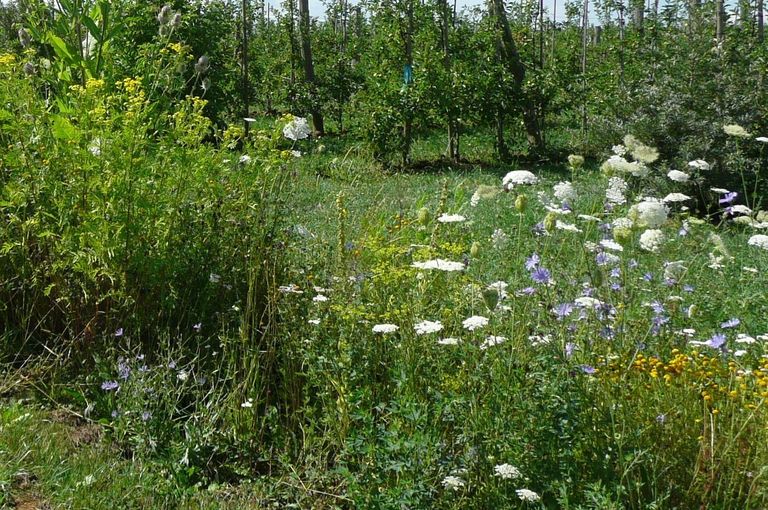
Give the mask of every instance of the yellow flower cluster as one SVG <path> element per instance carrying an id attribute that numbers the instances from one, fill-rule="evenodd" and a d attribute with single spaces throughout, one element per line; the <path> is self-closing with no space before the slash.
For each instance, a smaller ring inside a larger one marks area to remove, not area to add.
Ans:
<path id="1" fill-rule="evenodd" d="M 739 403 L 746 409 L 756 409 L 764 400 L 768 399 L 768 358 L 762 358 L 757 369 L 751 370 L 742 368 L 735 361 L 694 351 L 686 354 L 675 348 L 671 353 L 671 357 L 666 360 L 655 356 L 648 356 L 638 353 L 629 366 L 629 373 L 661 382 L 666 385 L 687 386 L 699 392 L 703 401 L 712 408 L 713 415 L 718 413 L 717 409 L 712 407 L 716 402 L 724 399 Z M 604 364 L 603 377 L 616 383 L 626 371 L 627 365 L 616 360 Z"/>
<path id="2" fill-rule="evenodd" d="M 5 53 L 7 54 L 0 54 L 0 70 L 10 70 L 16 63 L 16 57 L 12 54 Z"/>

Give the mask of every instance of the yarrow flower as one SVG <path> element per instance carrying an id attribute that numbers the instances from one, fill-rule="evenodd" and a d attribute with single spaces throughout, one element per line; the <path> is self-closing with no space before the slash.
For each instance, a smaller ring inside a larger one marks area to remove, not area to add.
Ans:
<path id="1" fill-rule="evenodd" d="M 386 324 L 378 324 L 373 326 L 372 330 L 374 333 L 387 334 L 396 332 L 400 327 L 394 324 L 384 323 Z"/>
<path id="2" fill-rule="evenodd" d="M 524 489 L 518 489 L 515 491 L 517 495 L 522 501 L 531 502 L 536 502 L 540 500 L 540 496 L 535 492 L 528 489 L 522 488 Z"/>
<path id="3" fill-rule="evenodd" d="M 414 325 L 414 328 L 417 335 L 422 335 L 437 332 L 443 329 L 443 326 L 440 321 L 433 321 L 425 320 L 421 322 Z"/>
<path id="4" fill-rule="evenodd" d="M 468 330 L 471 331 L 485 327 L 489 323 L 489 319 L 485 317 L 481 316 L 473 316 L 466 319 L 462 322 L 463 327 Z"/>
<path id="5" fill-rule="evenodd" d="M 494 468 L 494 476 L 500 477 L 502 479 L 512 479 L 512 480 L 520 478 L 522 475 L 518 468 L 509 464 L 505 463 L 504 464 L 496 465 Z"/>
<path id="6" fill-rule="evenodd" d="M 283 127 L 283 135 L 290 140 L 296 141 L 308 138 L 311 132 L 307 119 L 302 117 L 292 117 L 294 118 Z"/>

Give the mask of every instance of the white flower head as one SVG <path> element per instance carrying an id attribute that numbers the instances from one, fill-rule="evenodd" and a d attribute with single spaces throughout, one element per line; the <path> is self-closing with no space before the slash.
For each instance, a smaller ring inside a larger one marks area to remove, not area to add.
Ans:
<path id="1" fill-rule="evenodd" d="M 449 272 L 457 271 L 461 271 L 465 269 L 463 262 L 457 262 L 440 259 L 434 259 L 422 262 L 413 262 L 410 267 L 426 270 L 432 270 L 432 269 Z"/>
<path id="2" fill-rule="evenodd" d="M 691 197 L 681 193 L 670 193 L 661 200 L 666 203 L 674 203 L 687 201 L 691 199 Z"/>
<path id="3" fill-rule="evenodd" d="M 625 193 L 628 186 L 625 180 L 620 177 L 614 176 L 609 179 L 608 186 L 606 190 L 606 199 L 610 204 L 619 205 L 626 203 Z"/>
<path id="4" fill-rule="evenodd" d="M 571 182 L 560 182 L 553 187 L 553 193 L 559 200 L 568 202 L 572 203 L 576 201 L 578 197 L 577 191 Z"/>
<path id="5" fill-rule="evenodd" d="M 536 502 L 540 500 L 540 496 L 535 492 L 528 489 L 522 488 L 524 489 L 518 489 L 515 491 L 517 495 L 522 501 L 531 502 Z"/>
<path id="6" fill-rule="evenodd" d="M 768 143 L 768 137 L 760 136 L 761 137 L 756 137 L 755 140 L 762 143 Z"/>
<path id="7" fill-rule="evenodd" d="M 688 164 L 689 167 L 702 171 L 706 171 L 710 170 L 711 166 L 710 164 L 705 161 L 700 159 L 695 159 L 697 160 L 690 161 Z"/>
<path id="8" fill-rule="evenodd" d="M 659 227 L 666 222 L 669 211 L 668 207 L 661 201 L 652 201 L 647 199 L 631 207 L 628 216 L 633 220 L 635 225 L 646 228 L 654 229 Z"/>
<path id="9" fill-rule="evenodd" d="M 620 244 L 613 240 L 609 239 L 603 239 L 599 243 L 603 248 L 614 251 L 622 252 L 624 249 Z"/>
<path id="10" fill-rule="evenodd" d="M 283 127 L 283 135 L 287 138 L 294 141 L 300 140 L 308 138 L 311 132 L 307 119 L 302 117 L 292 117 L 294 118 Z"/>
<path id="11" fill-rule="evenodd" d="M 518 468 L 510 464 L 504 463 L 505 464 L 496 465 L 494 468 L 494 475 L 502 479 L 510 479 L 514 480 L 522 477 L 522 475 Z"/>
<path id="12" fill-rule="evenodd" d="M 576 225 L 560 221 L 561 220 L 556 220 L 556 224 L 555 225 L 556 229 L 561 230 L 578 233 L 582 232 L 583 231 L 576 226 Z"/>
<path id="13" fill-rule="evenodd" d="M 459 477 L 451 475 L 447 475 L 442 481 L 442 485 L 446 488 L 454 491 L 458 491 L 466 485 L 465 481 Z"/>
<path id="14" fill-rule="evenodd" d="M 736 137 L 741 138 L 750 138 L 752 135 L 748 132 L 741 126 L 736 124 L 723 125 L 723 130 L 727 135 Z"/>
<path id="15" fill-rule="evenodd" d="M 738 204 L 734 205 L 729 208 L 729 212 L 732 214 L 736 213 L 739 214 L 749 215 L 752 214 L 752 210 L 747 206 L 742 204 Z"/>
<path id="16" fill-rule="evenodd" d="M 441 223 L 451 223 L 462 222 L 466 220 L 464 216 L 457 214 L 448 214 L 444 213 L 439 217 L 438 216 L 437 221 Z"/>
<path id="17" fill-rule="evenodd" d="M 502 184 L 505 188 L 510 189 L 517 185 L 530 185 L 538 183 L 538 179 L 532 172 L 524 170 L 515 170 L 506 174 L 502 180 Z"/>
<path id="18" fill-rule="evenodd" d="M 688 269 L 683 265 L 685 261 L 681 260 L 676 261 L 670 261 L 665 264 L 664 273 L 664 278 L 670 280 L 674 280 L 678 281 L 684 276 Z"/>
<path id="19" fill-rule="evenodd" d="M 663 232 L 657 229 L 648 229 L 642 233 L 639 240 L 639 244 L 642 249 L 653 253 L 658 252 L 664 242 L 665 238 Z"/>
<path id="20" fill-rule="evenodd" d="M 768 235 L 757 234 L 759 235 L 754 235 L 749 239 L 747 244 L 750 246 L 754 246 L 768 251 Z"/>
<path id="21" fill-rule="evenodd" d="M 462 341 L 458 338 L 452 337 L 446 337 L 446 338 L 439 339 L 437 343 L 440 345 L 454 346 L 459 344 Z"/>
<path id="22" fill-rule="evenodd" d="M 612 151 L 615 155 L 619 156 L 623 156 L 627 153 L 627 149 L 624 145 L 620 144 L 619 144 L 612 146 Z"/>
<path id="23" fill-rule="evenodd" d="M 414 325 L 414 328 L 417 335 L 422 335 L 437 332 L 442 330 L 444 325 L 439 321 L 433 321 L 425 320 L 421 322 Z"/>
<path id="24" fill-rule="evenodd" d="M 669 179 L 673 181 L 682 183 L 687 182 L 690 178 L 689 174 L 678 170 L 671 170 L 667 175 Z"/>
<path id="25" fill-rule="evenodd" d="M 471 316 L 462 322 L 463 327 L 469 331 L 473 331 L 485 327 L 489 323 L 489 319 L 483 316 Z"/>
<path id="26" fill-rule="evenodd" d="M 387 334 L 396 332 L 400 327 L 394 324 L 385 323 L 383 324 L 378 324 L 373 326 L 372 330 L 374 333 Z"/>
<path id="27" fill-rule="evenodd" d="M 507 340 L 505 336 L 501 336 L 490 335 L 486 339 L 480 346 L 480 350 L 485 350 L 490 347 L 498 345 L 505 342 Z"/>

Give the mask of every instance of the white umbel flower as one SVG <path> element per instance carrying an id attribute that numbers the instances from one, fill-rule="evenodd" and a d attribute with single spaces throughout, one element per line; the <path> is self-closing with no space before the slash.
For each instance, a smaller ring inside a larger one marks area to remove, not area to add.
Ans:
<path id="1" fill-rule="evenodd" d="M 768 235 L 757 234 L 759 235 L 753 235 L 748 241 L 747 245 L 758 247 L 765 250 L 768 250 Z"/>
<path id="2" fill-rule="evenodd" d="M 481 316 L 473 316 L 466 319 L 462 322 L 463 327 L 468 330 L 471 331 L 485 327 L 489 323 L 489 319 L 485 317 Z"/>
<path id="3" fill-rule="evenodd" d="M 417 335 L 422 335 L 437 332 L 443 329 L 443 326 L 440 321 L 433 321 L 425 320 L 421 322 L 414 325 L 414 328 Z"/>
<path id="4" fill-rule="evenodd" d="M 699 159 L 691 161 L 688 164 L 689 167 L 702 171 L 706 171 L 710 170 L 711 166 L 710 164 L 703 160 Z"/>
<path id="5" fill-rule="evenodd" d="M 448 214 L 444 213 L 439 217 L 437 219 L 438 222 L 443 223 L 451 223 L 462 222 L 466 220 L 464 216 L 457 214 Z"/>
<path id="6" fill-rule="evenodd" d="M 530 185 L 538 183 L 538 179 L 532 172 L 524 170 L 515 170 L 506 174 L 502 180 L 502 185 L 507 188 L 510 189 L 517 185 Z"/>
<path id="7" fill-rule="evenodd" d="M 509 464 L 505 463 L 504 464 L 496 465 L 494 468 L 494 475 L 502 479 L 512 479 L 512 480 L 520 478 L 522 475 L 518 468 Z"/>
<path id="8" fill-rule="evenodd" d="M 559 200 L 568 202 L 572 203 L 576 201 L 578 197 L 577 191 L 571 182 L 560 182 L 553 187 L 553 193 Z"/>
<path id="9" fill-rule="evenodd" d="M 522 501 L 529 502 L 536 502 L 540 500 L 540 496 L 535 492 L 524 488 L 516 490 L 516 494 Z"/>
<path id="10" fill-rule="evenodd" d="M 455 271 L 462 271 L 465 267 L 462 262 L 457 262 L 440 259 L 434 259 L 429 261 L 419 262 L 413 262 L 410 267 L 426 270 L 432 270 L 432 269 L 450 272 Z"/>
<path id="11" fill-rule="evenodd" d="M 670 193 L 664 197 L 662 201 L 666 203 L 670 203 L 683 202 L 691 199 L 691 197 L 681 193 Z"/>
<path id="12" fill-rule="evenodd" d="M 442 481 L 442 485 L 446 488 L 454 491 L 458 491 L 466 485 L 465 481 L 459 477 L 451 475 L 447 475 Z"/>
<path id="13" fill-rule="evenodd" d="M 608 187 L 606 190 L 606 199 L 610 204 L 619 205 L 626 203 L 626 199 L 624 194 L 626 191 L 628 186 L 625 180 L 620 177 L 611 177 L 608 183 Z"/>
<path id="14" fill-rule="evenodd" d="M 387 334 L 396 332 L 400 327 L 394 324 L 384 323 L 386 324 L 378 324 L 373 326 L 372 330 L 374 333 Z"/>
<path id="15" fill-rule="evenodd" d="M 665 239 L 662 231 L 655 229 L 648 229 L 641 234 L 639 241 L 640 247 L 644 250 L 655 253 L 660 249 Z"/>
<path id="16" fill-rule="evenodd" d="M 283 135 L 287 138 L 294 141 L 305 139 L 311 134 L 311 130 L 309 126 L 306 118 L 298 117 L 294 117 L 291 121 L 286 124 L 283 129 Z"/>
<path id="17" fill-rule="evenodd" d="M 486 339 L 480 346 L 480 350 L 485 350 L 490 347 L 498 345 L 505 342 L 507 339 L 503 336 L 499 336 L 490 335 Z"/>
<path id="18" fill-rule="evenodd" d="M 678 170 L 671 170 L 667 175 L 669 179 L 673 181 L 682 183 L 687 182 L 690 178 L 689 174 Z"/>
<path id="19" fill-rule="evenodd" d="M 645 200 L 631 207 L 628 215 L 634 222 L 638 226 L 653 229 L 658 228 L 666 222 L 669 209 L 661 201 L 655 201 Z"/>

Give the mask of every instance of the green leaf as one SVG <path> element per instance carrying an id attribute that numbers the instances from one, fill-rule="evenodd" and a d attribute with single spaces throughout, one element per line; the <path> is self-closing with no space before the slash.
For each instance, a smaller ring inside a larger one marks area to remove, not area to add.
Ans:
<path id="1" fill-rule="evenodd" d="M 100 29 L 91 17 L 83 16 L 82 22 L 88 29 L 91 35 L 91 36 L 95 38 L 97 42 L 101 43 L 101 31 Z"/>
<path id="2" fill-rule="evenodd" d="M 53 119 L 52 131 L 55 138 L 61 140 L 75 140 L 79 139 L 79 131 L 69 120 L 64 117 L 54 114 Z"/>
<path id="3" fill-rule="evenodd" d="M 62 39 L 51 32 L 47 32 L 47 40 L 52 46 L 56 54 L 62 59 L 70 63 L 74 62 L 74 57 L 67 46 L 63 39 Z"/>

